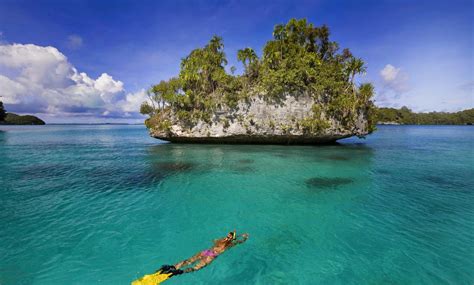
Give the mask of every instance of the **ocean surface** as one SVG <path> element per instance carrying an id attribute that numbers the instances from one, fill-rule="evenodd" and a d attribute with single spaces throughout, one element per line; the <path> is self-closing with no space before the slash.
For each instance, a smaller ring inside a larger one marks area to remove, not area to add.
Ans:
<path id="1" fill-rule="evenodd" d="M 163 264 L 175 263 L 209 247 L 212 241 L 235 229 L 239 233 L 248 232 L 251 238 L 245 243 L 230 249 L 201 271 L 171 278 L 166 284 L 474 284 L 474 126 L 380 126 L 377 132 L 363 140 L 355 138 L 343 140 L 338 145 L 318 146 L 188 145 L 166 144 L 150 137 L 143 126 L 48 126 L 0 126 L 0 284 L 128 284 L 135 279 L 153 271 Z"/>

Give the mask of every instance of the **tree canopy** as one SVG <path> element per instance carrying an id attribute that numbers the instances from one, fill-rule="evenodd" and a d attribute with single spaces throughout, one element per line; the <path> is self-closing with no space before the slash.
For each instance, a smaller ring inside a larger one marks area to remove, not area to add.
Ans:
<path id="1" fill-rule="evenodd" d="M 369 83 L 359 85 L 355 84 L 355 77 L 365 72 L 366 68 L 362 59 L 353 56 L 348 49 L 339 50 L 339 45 L 329 38 L 330 34 L 328 26 L 316 27 L 304 19 L 292 19 L 286 24 L 276 25 L 273 32 L 273 38 L 265 44 L 261 57 L 250 47 L 238 50 L 237 59 L 243 64 L 244 70 L 243 75 L 233 75 L 235 67 L 230 68 L 231 74 L 226 72 L 227 61 L 222 38 L 215 35 L 204 47 L 195 49 L 182 60 L 179 75 L 151 87 L 149 91 L 150 100 L 142 105 L 141 112 L 152 117 L 165 117 L 171 110 L 184 120 L 191 121 L 201 119 L 205 121 L 209 119 L 214 111 L 226 108 L 235 108 L 240 100 L 244 100 L 253 95 L 263 96 L 269 100 L 278 100 L 288 95 L 293 96 L 304 94 L 312 96 L 318 103 L 317 109 L 349 126 L 354 123 L 356 115 L 361 111 L 371 114 L 373 106 L 371 99 L 374 92 L 373 86 Z M 373 121 L 369 118 L 370 123 L 369 130 L 374 126 Z"/>

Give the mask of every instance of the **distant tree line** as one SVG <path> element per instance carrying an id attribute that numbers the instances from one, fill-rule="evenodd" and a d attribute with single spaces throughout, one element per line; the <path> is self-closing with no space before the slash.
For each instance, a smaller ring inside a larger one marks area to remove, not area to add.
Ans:
<path id="1" fill-rule="evenodd" d="M 324 124 L 319 116 L 323 110 L 326 115 L 339 121 L 346 126 L 351 126 L 355 123 L 357 115 L 361 112 L 369 114 L 369 130 L 375 125 L 372 98 L 375 88 L 369 83 L 355 84 L 355 76 L 365 72 L 366 68 L 362 59 L 356 57 L 347 49 L 340 50 L 338 43 L 330 40 L 328 26 L 317 27 L 303 19 L 292 19 L 286 24 L 276 25 L 273 32 L 273 38 L 265 44 L 261 57 L 250 47 L 238 50 L 237 59 L 243 64 L 244 70 L 243 75 L 234 75 L 236 68 L 230 66 L 230 75 L 226 70 L 227 61 L 222 38 L 215 35 L 204 47 L 193 50 L 189 55 L 182 59 L 179 75 L 151 87 L 148 93 L 150 99 L 141 106 L 140 112 L 151 116 L 146 125 L 167 125 L 166 118 L 171 113 L 176 114 L 183 121 L 194 122 L 198 120 L 209 121 L 214 111 L 235 108 L 239 101 L 248 99 L 253 95 L 259 95 L 276 102 L 288 95 L 297 96 L 301 94 L 308 94 L 314 98 L 317 103 L 313 106 L 314 116 L 300 123 L 302 127 L 312 129 Z"/>
<path id="2" fill-rule="evenodd" d="M 443 112 L 415 113 L 407 107 L 405 106 L 399 109 L 391 108 L 377 108 L 376 113 L 377 123 L 386 123 L 390 122 L 402 124 L 425 125 L 459 125 L 474 124 L 474 109 L 469 109 L 453 113 Z"/>

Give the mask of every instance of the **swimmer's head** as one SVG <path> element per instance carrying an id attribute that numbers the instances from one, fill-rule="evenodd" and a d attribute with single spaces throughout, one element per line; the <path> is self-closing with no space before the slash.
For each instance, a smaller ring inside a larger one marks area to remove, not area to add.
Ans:
<path id="1" fill-rule="evenodd" d="M 236 231 L 231 231 L 233 232 L 229 232 L 226 237 L 227 240 L 231 241 L 236 239 Z"/>

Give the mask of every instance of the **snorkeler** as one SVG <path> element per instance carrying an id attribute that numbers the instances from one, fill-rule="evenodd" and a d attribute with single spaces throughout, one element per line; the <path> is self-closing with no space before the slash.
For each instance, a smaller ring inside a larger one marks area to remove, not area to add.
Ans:
<path id="1" fill-rule="evenodd" d="M 233 232 L 229 232 L 226 237 L 220 239 L 214 240 L 214 245 L 209 249 L 204 250 L 200 252 L 188 259 L 180 262 L 174 265 L 164 265 L 155 272 L 155 273 L 147 275 L 139 279 L 132 282 L 132 285 L 154 285 L 159 284 L 173 276 L 178 275 L 183 273 L 187 273 L 199 270 L 210 264 L 214 259 L 228 249 L 247 240 L 249 235 L 245 233 L 239 236 L 243 239 L 238 240 L 235 230 Z M 181 268 L 189 266 L 195 264 L 193 267 L 189 267 L 183 270 Z"/>
<path id="2" fill-rule="evenodd" d="M 204 250 L 200 252 L 188 259 L 178 263 L 173 266 L 176 270 L 173 274 L 175 275 L 183 273 L 187 273 L 199 270 L 208 265 L 218 256 L 228 249 L 247 240 L 249 235 L 246 232 L 238 237 L 242 237 L 242 239 L 238 239 L 235 231 L 227 233 L 227 236 L 221 239 L 214 240 L 214 245 L 209 249 Z M 183 270 L 180 269 L 193 264 L 196 263 L 196 265 L 192 267 L 189 267 Z"/>

